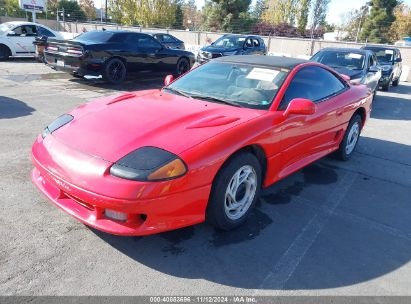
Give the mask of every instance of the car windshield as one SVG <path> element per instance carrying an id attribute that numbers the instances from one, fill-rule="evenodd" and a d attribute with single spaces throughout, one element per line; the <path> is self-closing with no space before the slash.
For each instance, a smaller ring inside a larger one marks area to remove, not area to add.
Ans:
<path id="1" fill-rule="evenodd" d="M 393 62 L 394 54 L 394 50 L 390 49 L 378 48 L 367 48 L 370 50 L 374 52 L 377 58 L 378 63 L 381 64 L 390 64 Z"/>
<path id="2" fill-rule="evenodd" d="M 2 23 L 4 24 L 0 24 L 0 35 L 6 34 L 7 33 L 11 30 L 12 26 L 12 24 L 6 23 Z"/>
<path id="3" fill-rule="evenodd" d="M 344 52 L 338 51 L 320 51 L 310 59 L 312 60 L 329 66 L 333 68 L 344 68 L 352 70 L 362 70 L 364 66 L 365 60 L 365 56 L 361 54 L 353 52 L 343 51 Z"/>
<path id="4" fill-rule="evenodd" d="M 246 39 L 246 37 L 236 36 L 223 36 L 217 40 L 212 44 L 214 47 L 229 48 L 240 48 L 243 46 L 244 42 Z"/>
<path id="5" fill-rule="evenodd" d="M 112 36 L 115 35 L 111 32 L 101 31 L 89 31 L 91 32 L 86 32 L 72 39 L 73 41 L 84 42 L 92 42 L 103 43 L 109 41 Z"/>
<path id="6" fill-rule="evenodd" d="M 259 67 L 246 64 L 211 62 L 197 68 L 180 78 L 164 89 L 167 92 L 212 102 L 229 104 L 236 106 L 260 109 L 268 109 L 282 84 L 289 70 L 280 68 L 263 66 Z"/>

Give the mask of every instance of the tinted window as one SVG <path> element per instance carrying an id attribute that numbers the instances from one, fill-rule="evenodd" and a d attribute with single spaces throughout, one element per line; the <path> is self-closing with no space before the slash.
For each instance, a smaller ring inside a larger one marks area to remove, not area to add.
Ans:
<path id="1" fill-rule="evenodd" d="M 342 91 L 346 87 L 338 78 L 328 71 L 320 67 L 306 67 L 297 72 L 287 89 L 280 105 L 279 109 L 285 109 L 290 101 L 295 98 L 305 98 L 317 102 L 321 101 L 325 98 L 336 94 Z"/>
<path id="2" fill-rule="evenodd" d="M 229 48 L 238 48 L 243 46 L 244 42 L 246 39 L 245 37 L 237 36 L 223 36 L 214 42 L 212 45 L 216 47 Z"/>
<path id="3" fill-rule="evenodd" d="M 254 47 L 260 47 L 260 43 L 259 40 L 254 38 L 253 41 Z"/>
<path id="4" fill-rule="evenodd" d="M 245 44 L 247 48 L 252 48 L 253 47 L 253 43 L 251 38 L 249 38 L 247 39 Z"/>
<path id="5" fill-rule="evenodd" d="M 150 36 L 146 35 L 142 36 L 140 36 L 138 40 L 138 46 L 144 48 L 160 48 L 161 46 L 155 39 Z"/>
<path id="6" fill-rule="evenodd" d="M 339 68 L 343 67 L 352 70 L 362 70 L 364 66 L 365 62 L 365 56 L 359 53 L 346 51 L 320 51 L 311 58 L 311 60 L 327 65 L 334 68 Z"/>
<path id="7" fill-rule="evenodd" d="M 171 43 L 173 42 L 177 42 L 176 41 L 172 36 L 168 35 L 163 35 L 163 40 L 161 41 Z"/>
<path id="8" fill-rule="evenodd" d="M 74 38 L 73 41 L 77 41 L 82 42 L 82 41 L 87 42 L 96 42 L 100 43 L 107 42 L 113 37 L 114 33 L 105 31 L 89 31 L 91 32 L 86 32 Z"/>
<path id="9" fill-rule="evenodd" d="M 380 48 L 376 48 L 372 47 L 374 48 L 365 48 L 374 52 L 377 58 L 378 63 L 392 63 L 394 56 L 394 50 L 390 49 Z"/>
<path id="10" fill-rule="evenodd" d="M 38 33 L 40 36 L 55 37 L 55 35 L 50 31 L 45 28 L 38 26 Z"/>

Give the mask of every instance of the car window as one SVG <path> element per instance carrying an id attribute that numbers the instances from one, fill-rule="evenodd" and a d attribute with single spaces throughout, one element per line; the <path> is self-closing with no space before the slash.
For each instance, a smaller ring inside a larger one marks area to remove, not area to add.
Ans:
<path id="1" fill-rule="evenodd" d="M 254 48 L 255 47 L 260 47 L 260 43 L 259 40 L 254 38 L 253 41 Z"/>
<path id="2" fill-rule="evenodd" d="M 320 102 L 326 98 L 337 94 L 345 89 L 346 85 L 332 73 L 320 67 L 313 66 L 311 67 L 305 67 L 298 71 L 290 83 L 284 95 L 279 107 L 280 110 L 284 110 L 292 99 L 296 98 L 305 98 L 313 101 L 314 102 Z"/>
<path id="3" fill-rule="evenodd" d="M 140 36 L 138 40 L 138 46 L 142 48 L 153 48 L 157 49 L 161 48 L 161 46 L 159 42 L 152 37 L 147 35 L 148 36 L 144 35 L 145 36 Z"/>
<path id="4" fill-rule="evenodd" d="M 156 34 L 152 36 L 154 37 L 154 38 L 161 42 L 163 42 L 163 35 L 161 34 Z"/>
<path id="5" fill-rule="evenodd" d="M 175 38 L 169 35 L 163 35 L 163 42 L 172 43 L 172 42 L 176 42 Z"/>
<path id="6" fill-rule="evenodd" d="M 311 60 L 327 65 L 333 68 L 344 68 L 352 70 L 362 70 L 365 64 L 365 55 L 356 52 L 344 51 L 337 51 L 331 50 L 329 51 L 321 51 L 314 55 Z"/>
<path id="7" fill-rule="evenodd" d="M 114 36 L 114 32 L 102 31 L 89 31 L 91 32 L 86 32 L 81 34 L 73 39 L 71 40 L 80 42 L 84 41 L 87 42 L 91 42 L 102 43 L 107 42 Z"/>
<path id="8" fill-rule="evenodd" d="M 14 36 L 19 36 L 30 37 L 37 36 L 37 30 L 36 26 L 32 25 L 22 25 L 24 26 L 19 26 L 13 29 L 13 30 L 15 34 Z"/>
<path id="9" fill-rule="evenodd" d="M 216 47 L 229 48 L 235 48 L 242 47 L 246 39 L 245 37 L 237 36 L 222 36 L 212 44 L 212 45 Z"/>
<path id="10" fill-rule="evenodd" d="M 253 46 L 253 42 L 251 38 L 247 38 L 247 39 L 245 44 L 247 48 L 252 48 Z"/>
<path id="11" fill-rule="evenodd" d="M 390 64 L 393 62 L 394 56 L 394 51 L 395 50 L 382 48 L 373 47 L 371 48 L 365 48 L 372 51 L 373 51 L 377 58 L 378 63 L 381 64 Z"/>
<path id="12" fill-rule="evenodd" d="M 55 37 L 55 36 L 52 32 L 45 28 L 40 26 L 36 27 L 38 28 L 38 33 L 40 36 Z"/>

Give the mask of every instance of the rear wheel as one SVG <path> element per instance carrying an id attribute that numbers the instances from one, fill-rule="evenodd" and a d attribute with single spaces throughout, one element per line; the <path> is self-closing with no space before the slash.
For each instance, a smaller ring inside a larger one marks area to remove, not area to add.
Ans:
<path id="1" fill-rule="evenodd" d="M 11 52 L 9 48 L 5 45 L 1 44 L 0 47 L 0 61 L 3 61 L 8 60 L 11 55 Z"/>
<path id="2" fill-rule="evenodd" d="M 231 230 L 242 224 L 247 218 L 250 212 L 259 198 L 261 185 L 261 167 L 259 162 L 254 155 L 247 153 L 242 153 L 235 156 L 223 166 L 214 181 L 206 214 L 207 221 L 217 228 L 224 230 Z"/>
<path id="3" fill-rule="evenodd" d="M 109 82 L 113 84 L 117 84 L 121 83 L 125 80 L 126 76 L 126 67 L 123 61 L 117 58 L 113 58 L 108 61 L 105 67 L 104 75 L 104 79 Z"/>
<path id="4" fill-rule="evenodd" d="M 360 136 L 362 124 L 362 120 L 360 114 L 355 114 L 350 121 L 339 148 L 335 153 L 335 156 L 339 159 L 344 161 L 350 159 L 357 145 Z"/>
<path id="5" fill-rule="evenodd" d="M 180 58 L 177 63 L 176 68 L 176 75 L 179 76 L 185 73 L 190 70 L 190 65 L 189 61 L 185 58 Z"/>

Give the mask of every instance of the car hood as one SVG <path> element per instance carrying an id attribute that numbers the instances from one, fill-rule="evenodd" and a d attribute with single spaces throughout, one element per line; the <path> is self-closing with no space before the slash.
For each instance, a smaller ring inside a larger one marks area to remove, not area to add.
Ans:
<path id="1" fill-rule="evenodd" d="M 341 67 L 337 67 L 339 68 L 334 68 L 334 70 L 341 74 L 346 74 L 344 75 L 350 76 L 351 79 L 359 78 L 363 76 L 362 73 L 363 73 L 362 70 L 352 70 L 347 68 Z"/>
<path id="2" fill-rule="evenodd" d="M 143 146 L 154 146 L 178 154 L 216 135 L 240 124 L 264 114 L 266 111 L 234 107 L 229 105 L 219 104 L 189 98 L 155 90 L 136 93 L 128 93 L 115 97 L 108 97 L 97 101 L 82 105 L 70 112 L 75 118 L 68 124 L 53 132 L 53 136 L 61 142 L 81 152 L 96 156 L 108 161 L 114 162 L 131 152 Z"/>
<path id="3" fill-rule="evenodd" d="M 218 53 L 231 52 L 239 50 L 239 48 L 231 48 L 215 47 L 211 45 L 201 48 L 201 51 L 206 51 L 212 53 Z"/>

